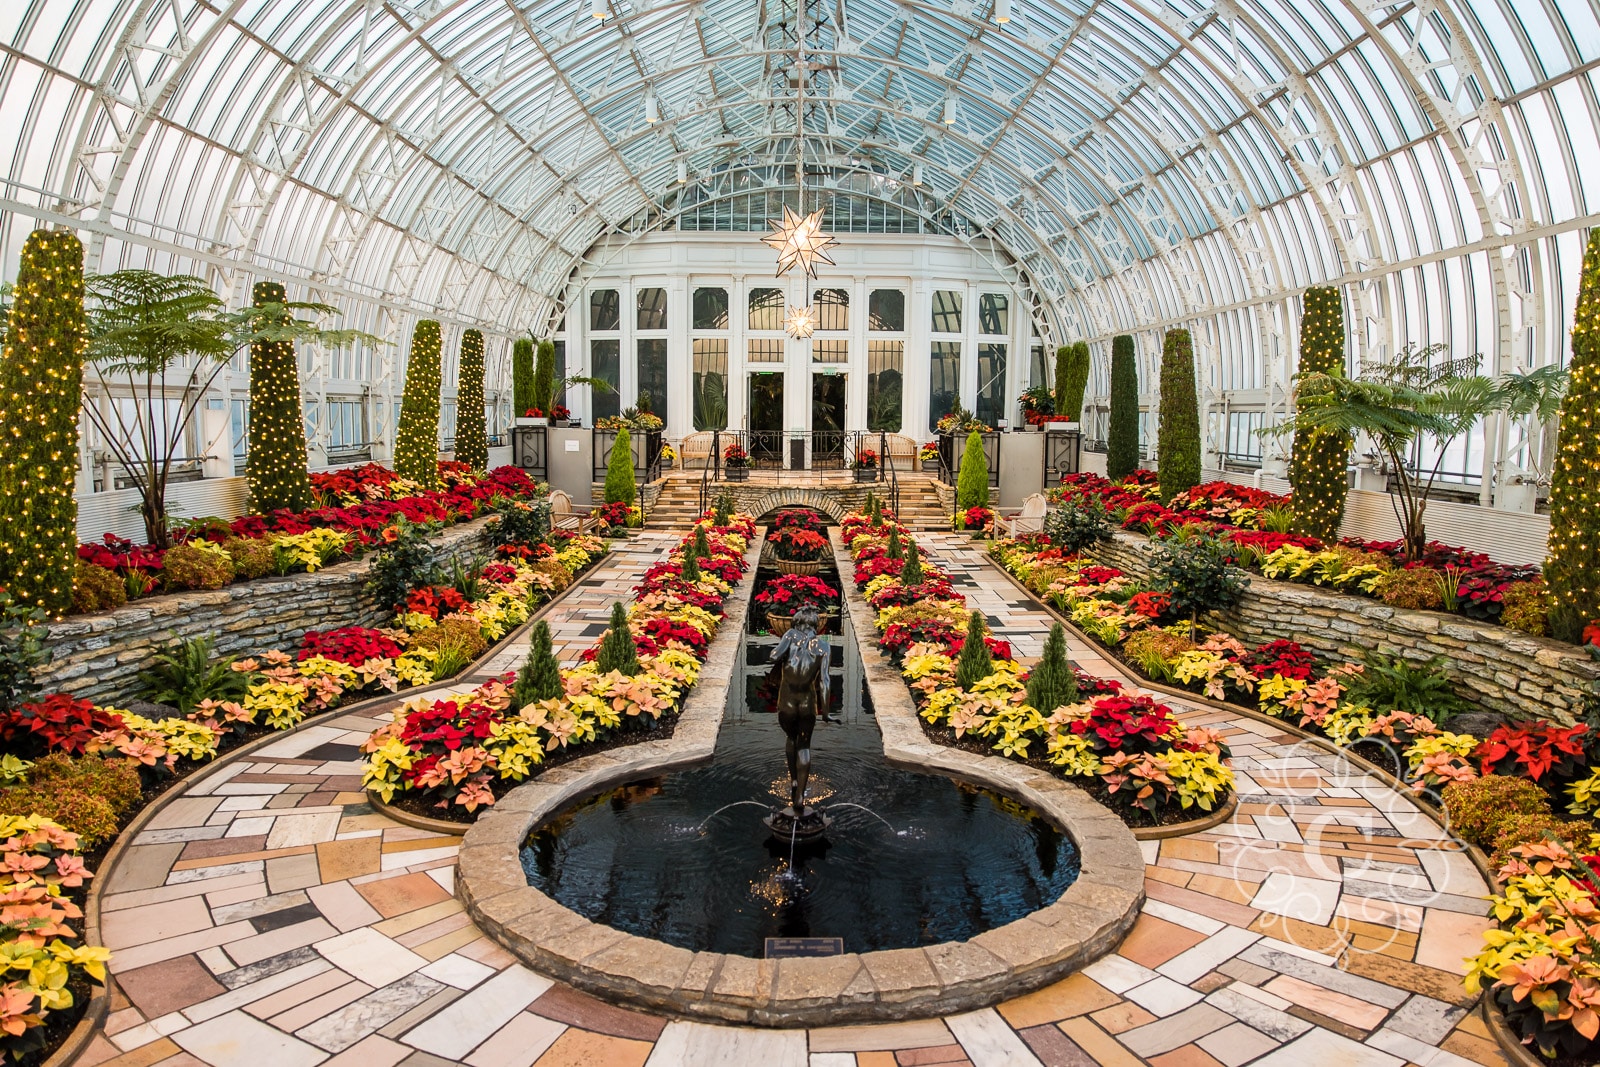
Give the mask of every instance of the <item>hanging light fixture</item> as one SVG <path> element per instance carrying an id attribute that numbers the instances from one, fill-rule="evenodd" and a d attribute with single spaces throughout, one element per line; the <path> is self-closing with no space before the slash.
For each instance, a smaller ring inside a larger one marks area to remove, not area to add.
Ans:
<path id="1" fill-rule="evenodd" d="M 911 185 L 919 187 L 923 184 L 923 165 L 920 163 L 915 163 L 912 169 Z"/>
<path id="2" fill-rule="evenodd" d="M 818 263 L 834 264 L 825 250 L 838 242 L 821 228 L 823 211 L 820 207 L 808 214 L 803 214 L 805 205 L 804 169 L 805 149 L 804 125 L 806 84 L 806 56 L 805 5 L 802 1 L 797 14 L 797 38 L 796 69 L 797 87 L 796 110 L 796 140 L 797 152 L 796 175 L 798 212 L 784 205 L 782 219 L 768 219 L 774 231 L 761 239 L 778 253 L 777 275 L 781 276 L 796 266 L 800 266 L 808 277 L 816 278 Z M 809 309 L 791 309 L 791 313 L 803 311 L 809 314 Z"/>
<path id="3" fill-rule="evenodd" d="M 609 15 L 609 0 L 591 0 L 590 5 L 590 13 L 592 17 L 598 21 L 604 21 Z"/>
<path id="4" fill-rule="evenodd" d="M 648 124 L 656 124 L 660 122 L 661 118 L 658 99 L 653 89 L 648 89 L 646 93 L 644 102 L 645 108 L 645 117 Z"/>
<path id="5" fill-rule="evenodd" d="M 686 184 L 688 179 L 688 172 L 687 161 L 684 159 L 679 159 L 676 164 L 677 176 L 677 184 Z"/>
<path id="6" fill-rule="evenodd" d="M 792 338 L 799 340 L 809 339 L 813 334 L 817 326 L 817 320 L 812 306 L 807 306 L 799 308 L 790 307 L 784 326 L 786 333 Z"/>
<path id="7" fill-rule="evenodd" d="M 995 0 L 993 15 L 993 20 L 998 24 L 1003 25 L 1011 21 L 1011 0 Z"/>
<path id="8" fill-rule="evenodd" d="M 946 125 L 954 125 L 956 122 L 956 102 L 954 96 L 947 96 L 943 103 L 942 123 Z"/>

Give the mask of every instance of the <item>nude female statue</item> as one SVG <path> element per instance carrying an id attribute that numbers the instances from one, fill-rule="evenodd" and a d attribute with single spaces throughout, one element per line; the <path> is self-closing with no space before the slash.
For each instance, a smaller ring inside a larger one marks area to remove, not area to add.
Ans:
<path id="1" fill-rule="evenodd" d="M 818 611 L 814 605 L 804 605 L 795 615 L 791 627 L 782 637 L 772 655 L 773 673 L 778 679 L 776 706 L 779 724 L 787 737 L 786 756 L 791 782 L 791 805 L 782 814 L 792 823 L 816 819 L 816 813 L 804 804 L 810 768 L 810 749 L 811 737 L 818 715 L 826 717 L 829 697 L 830 649 L 828 638 L 817 635 Z"/>

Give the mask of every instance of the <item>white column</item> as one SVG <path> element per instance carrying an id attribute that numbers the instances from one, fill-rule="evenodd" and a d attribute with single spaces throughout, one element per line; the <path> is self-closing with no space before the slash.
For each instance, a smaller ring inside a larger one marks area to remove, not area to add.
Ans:
<path id="1" fill-rule="evenodd" d="M 745 358 L 747 354 L 746 332 L 748 324 L 748 291 L 745 277 L 741 274 L 732 277 L 729 284 L 730 307 L 729 311 L 727 391 L 728 426 L 729 430 L 743 430 L 745 426 L 748 389 Z"/>
<path id="2" fill-rule="evenodd" d="M 666 418 L 668 435 L 675 440 L 693 431 L 692 386 L 692 352 L 690 340 L 691 312 L 688 279 L 680 275 L 670 280 L 667 293 L 668 338 L 667 342 L 668 392 Z"/>

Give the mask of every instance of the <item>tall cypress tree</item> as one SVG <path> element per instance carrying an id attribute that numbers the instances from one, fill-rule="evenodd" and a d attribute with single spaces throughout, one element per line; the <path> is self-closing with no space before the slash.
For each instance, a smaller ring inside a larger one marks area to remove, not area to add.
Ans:
<path id="1" fill-rule="evenodd" d="M 606 504 L 617 503 L 634 504 L 636 486 L 629 430 L 625 427 L 618 430 L 610 454 L 604 486 L 603 500 Z"/>
<path id="2" fill-rule="evenodd" d="M 1161 498 L 1164 502 L 1199 484 L 1201 471 L 1201 445 L 1192 340 L 1189 330 L 1175 329 L 1167 332 L 1164 342 L 1160 382 L 1161 390 L 1158 429 L 1158 470 Z"/>
<path id="3" fill-rule="evenodd" d="M 524 417 L 526 412 L 535 406 L 534 399 L 535 348 L 533 340 L 529 338 L 520 338 L 513 343 L 512 366 L 513 406 L 515 417 Z"/>
<path id="4" fill-rule="evenodd" d="M 974 610 L 970 614 L 964 643 L 956 663 L 956 687 L 968 691 L 978 682 L 993 673 L 993 657 L 984 639 L 987 632 L 987 625 L 981 612 Z"/>
<path id="5" fill-rule="evenodd" d="M 1347 464 L 1352 441 L 1349 434 L 1323 429 L 1300 428 L 1294 433 L 1289 474 L 1292 490 L 1291 504 L 1297 533 L 1330 543 L 1337 538 L 1348 491 Z M 1342 375 L 1345 371 L 1345 328 L 1341 293 L 1337 287 L 1310 287 L 1304 294 L 1297 379 L 1310 374 Z"/>
<path id="6" fill-rule="evenodd" d="M 476 470 L 487 469 L 488 453 L 484 399 L 484 340 L 482 332 L 476 329 L 467 329 L 463 335 L 460 352 L 457 397 L 457 418 L 455 458 Z"/>
<path id="7" fill-rule="evenodd" d="M 1573 319 L 1569 388 L 1561 409 L 1557 450 L 1551 484 L 1549 553 L 1544 570 L 1552 605 L 1550 620 L 1553 637 L 1577 643 L 1586 624 L 1600 617 L 1600 435 L 1595 428 L 1600 427 L 1600 227 L 1590 231 Z"/>
<path id="8" fill-rule="evenodd" d="M 441 324 L 434 320 L 420 320 L 415 327 L 407 368 L 394 459 L 395 471 L 429 489 L 438 485 L 438 424 L 440 403 Z"/>
<path id="9" fill-rule="evenodd" d="M 1067 402 L 1068 404 L 1071 375 L 1072 345 L 1062 345 L 1057 348 L 1054 371 L 1054 399 L 1056 414 L 1068 414 Z"/>
<path id="10" fill-rule="evenodd" d="M 30 234 L 23 247 L 0 367 L 0 525 L 0 582 L 19 603 L 59 614 L 70 605 L 76 562 L 76 482 L 78 462 L 78 411 L 81 398 L 82 365 L 87 343 L 84 304 L 83 247 L 71 230 L 38 230 Z"/>
<path id="11" fill-rule="evenodd" d="M 551 417 L 554 400 L 554 371 L 555 351 L 554 344 L 549 338 L 539 342 L 536 349 L 532 396 L 534 406 L 541 410 L 545 417 Z"/>
<path id="12" fill-rule="evenodd" d="M 1115 482 L 1123 478 L 1139 467 L 1139 389 L 1134 340 L 1131 335 L 1118 335 L 1113 339 L 1110 372 L 1110 405 L 1107 436 L 1107 477 Z"/>
<path id="13" fill-rule="evenodd" d="M 262 514 L 281 508 L 304 510 L 314 505 L 307 469 L 306 436 L 294 342 L 257 340 L 251 343 L 250 366 L 250 399 L 247 468 L 251 507 Z M 252 293 L 255 306 L 284 303 L 287 299 L 284 285 L 265 280 L 254 285 Z"/>
<path id="14" fill-rule="evenodd" d="M 1085 393 L 1091 371 L 1091 357 L 1088 342 L 1078 341 L 1067 348 L 1066 381 L 1064 390 L 1058 389 L 1056 413 L 1077 422 L 1080 418 Z"/>

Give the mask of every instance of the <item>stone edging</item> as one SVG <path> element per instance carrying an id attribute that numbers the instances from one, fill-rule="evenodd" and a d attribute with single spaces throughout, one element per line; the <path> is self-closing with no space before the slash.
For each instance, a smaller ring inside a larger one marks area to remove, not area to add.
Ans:
<path id="1" fill-rule="evenodd" d="M 681 1017 L 773 1026 L 817 1025 L 919 1017 L 974 1008 L 1045 985 L 1115 947 L 1137 917 L 1143 897 L 1143 856 L 1127 828 L 1079 790 L 1019 764 L 942 749 L 923 741 L 903 685 L 888 686 L 887 662 L 871 649 L 863 659 L 869 686 L 877 672 L 874 704 L 888 759 L 899 764 L 976 782 L 1028 803 L 1068 830 L 1083 850 L 1082 874 L 1060 900 L 1039 912 L 961 943 L 818 958 L 770 960 L 687 950 L 591 923 L 528 885 L 517 854 L 531 829 L 572 799 L 635 777 L 705 762 L 713 753 L 735 659 L 743 647 L 743 622 L 754 587 L 754 575 L 726 620 L 671 740 L 602 753 L 565 765 L 515 790 L 469 830 L 461 850 L 455 889 L 474 921 L 531 966 L 577 987 Z M 754 569 L 759 546 L 747 556 Z"/>
<path id="2" fill-rule="evenodd" d="M 1227 800 L 1214 811 L 1200 818 L 1179 823 L 1149 827 L 1138 827 L 1130 828 L 1137 841 L 1157 841 L 1184 836 L 1210 829 L 1229 821 L 1238 807 L 1238 796 L 1235 792 L 1229 794 Z"/>
<path id="3" fill-rule="evenodd" d="M 384 802 L 370 787 L 366 792 L 367 801 L 374 811 L 404 826 L 450 836 L 463 836 L 472 824 L 418 815 Z"/>
<path id="4" fill-rule="evenodd" d="M 1499 1008 L 1485 994 L 1481 1002 L 1481 1013 L 1498 1046 L 1514 1067 L 1548 1067 L 1548 1063 L 1522 1043 L 1510 1028 Z"/>

